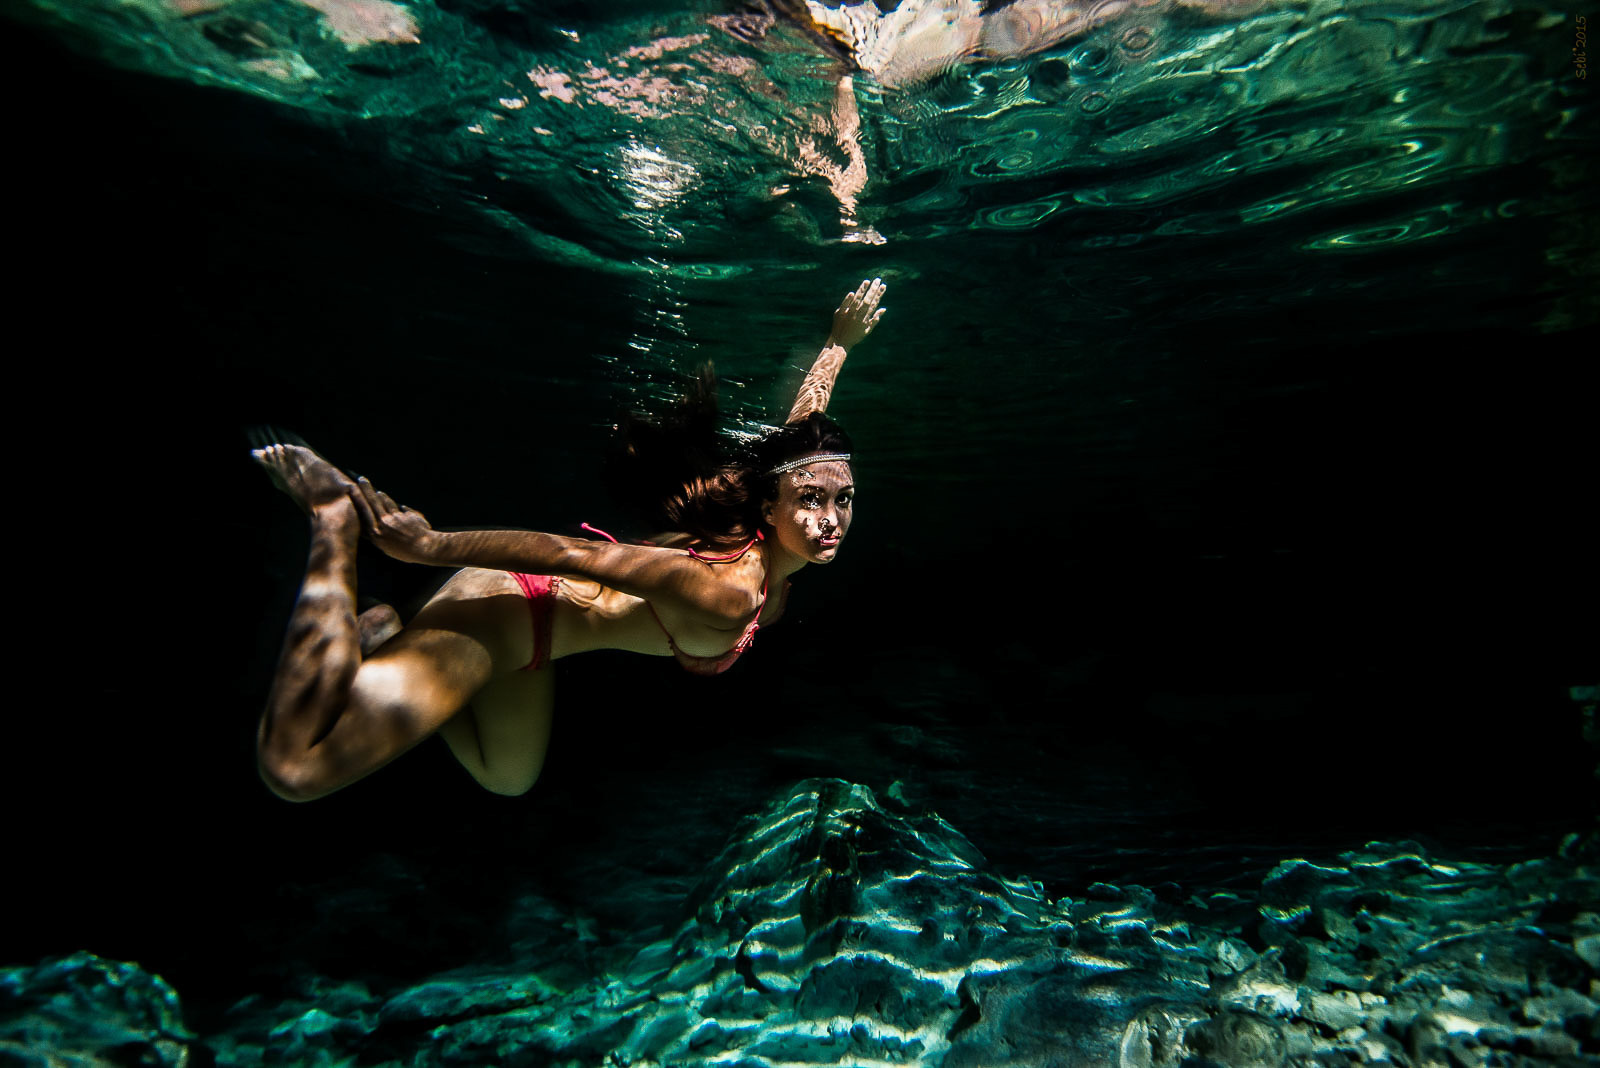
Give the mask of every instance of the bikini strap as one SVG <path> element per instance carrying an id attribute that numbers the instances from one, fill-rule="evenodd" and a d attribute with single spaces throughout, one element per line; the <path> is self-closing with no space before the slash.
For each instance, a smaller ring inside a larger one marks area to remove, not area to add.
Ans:
<path id="1" fill-rule="evenodd" d="M 716 556 L 704 554 L 692 548 L 685 549 L 689 555 L 698 560 L 710 563 L 735 561 L 743 557 L 756 542 L 764 540 L 764 535 L 759 529 L 754 536 L 743 548 L 732 554 Z"/>
<path id="2" fill-rule="evenodd" d="M 698 548 L 685 548 L 685 552 L 696 560 L 703 560 L 710 564 L 724 564 L 731 560 L 739 560 L 745 553 L 750 552 L 750 546 L 758 542 L 765 542 L 767 536 L 758 530 L 753 538 L 746 542 L 739 552 L 729 553 L 725 556 L 710 556 L 705 553 L 699 552 Z"/>
<path id="3" fill-rule="evenodd" d="M 654 621 L 665 637 L 674 656 L 687 668 L 689 662 L 719 664 L 731 657 L 736 658 L 752 645 L 769 592 L 770 568 L 764 565 L 763 584 L 760 603 L 754 617 L 746 627 L 736 643 L 728 652 L 716 657 L 703 657 L 683 652 L 660 618 L 653 605 L 647 598 L 644 602 Z M 742 558 L 757 541 L 764 541 L 764 534 L 758 529 L 755 537 L 737 552 L 728 555 L 714 556 L 703 554 L 691 548 L 685 550 L 691 557 L 708 563 L 729 562 Z M 584 523 L 584 528 L 609 538 L 605 533 Z"/>

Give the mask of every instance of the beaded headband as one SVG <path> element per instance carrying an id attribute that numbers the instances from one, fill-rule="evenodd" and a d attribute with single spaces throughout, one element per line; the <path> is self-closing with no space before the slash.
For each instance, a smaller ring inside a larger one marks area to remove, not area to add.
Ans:
<path id="1" fill-rule="evenodd" d="M 765 473 L 769 476 L 778 475 L 798 468 L 821 462 L 838 461 L 848 461 L 852 458 L 850 453 L 823 453 L 803 457 L 780 464 Z"/>

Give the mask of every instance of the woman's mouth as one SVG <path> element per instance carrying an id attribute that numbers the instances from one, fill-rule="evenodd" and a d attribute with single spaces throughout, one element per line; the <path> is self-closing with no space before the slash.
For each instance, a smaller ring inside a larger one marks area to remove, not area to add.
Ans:
<path id="1" fill-rule="evenodd" d="M 841 539 L 838 535 L 832 534 L 820 535 L 816 540 L 821 548 L 825 550 L 837 547 Z"/>

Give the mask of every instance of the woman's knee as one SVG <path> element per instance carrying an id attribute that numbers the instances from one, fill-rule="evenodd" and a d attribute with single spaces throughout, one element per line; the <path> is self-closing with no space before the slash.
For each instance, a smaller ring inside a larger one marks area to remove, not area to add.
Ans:
<path id="1" fill-rule="evenodd" d="M 496 772 L 490 769 L 476 777 L 483 787 L 493 793 L 504 796 L 520 796 L 529 792 L 536 783 L 540 775 L 540 767 L 509 772 Z"/>
<path id="2" fill-rule="evenodd" d="M 287 739 L 259 738 L 257 746 L 257 772 L 270 791 L 285 800 L 303 802 L 321 798 L 362 777 L 365 772 L 360 761 L 348 750 L 329 744 L 304 750 L 287 743 Z"/>
<path id="3" fill-rule="evenodd" d="M 274 759 L 267 751 L 258 751 L 258 773 L 268 789 L 281 798 L 295 802 L 303 802 L 317 799 L 333 791 L 315 773 L 314 769 L 301 762 Z"/>

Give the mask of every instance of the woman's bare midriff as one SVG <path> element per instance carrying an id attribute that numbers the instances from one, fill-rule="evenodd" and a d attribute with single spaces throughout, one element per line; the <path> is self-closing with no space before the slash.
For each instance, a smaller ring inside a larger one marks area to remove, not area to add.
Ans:
<path id="1" fill-rule="evenodd" d="M 683 618 L 665 605 L 652 606 L 642 599 L 603 586 L 593 580 L 564 576 L 557 592 L 552 621 L 552 659 L 603 649 L 624 650 L 648 655 L 671 656 L 672 651 L 662 627 L 669 628 L 679 649 L 693 656 L 715 657 L 725 654 L 740 640 L 749 619 L 725 628 Z M 782 607 L 775 600 L 763 605 L 762 623 L 774 621 Z"/>
<path id="2" fill-rule="evenodd" d="M 662 626 L 669 627 L 680 649 L 695 656 L 719 656 L 736 644 L 745 627 L 740 622 L 724 629 L 684 618 L 667 606 L 656 605 L 654 614 L 646 601 L 578 576 L 563 576 L 555 594 L 551 620 L 551 660 L 603 649 L 628 651 L 651 656 L 673 655 Z M 532 628 L 525 595 L 509 573 L 480 569 L 463 569 L 450 578 L 434 599 L 478 604 L 478 614 L 490 626 L 473 630 L 493 632 L 497 639 L 491 652 L 498 664 L 525 664 L 532 656 Z M 763 624 L 774 619 L 782 606 L 770 600 L 762 614 Z"/>
<path id="3" fill-rule="evenodd" d="M 656 656 L 672 655 L 666 639 L 652 617 L 645 600 L 605 587 L 596 581 L 573 576 L 563 576 L 556 593 L 552 622 L 552 659 L 603 649 L 622 650 Z"/>

